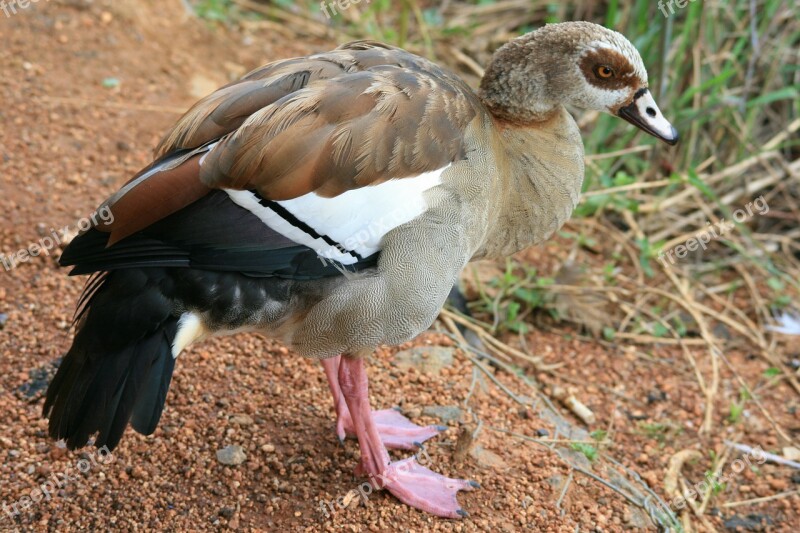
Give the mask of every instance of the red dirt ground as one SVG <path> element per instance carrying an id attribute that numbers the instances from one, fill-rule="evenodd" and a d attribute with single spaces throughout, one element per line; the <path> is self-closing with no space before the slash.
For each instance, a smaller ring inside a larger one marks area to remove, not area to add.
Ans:
<path id="1" fill-rule="evenodd" d="M 334 436 L 332 409 L 321 367 L 260 336 L 246 335 L 204 342 L 181 355 L 160 428 L 150 438 L 128 432 L 109 464 L 94 464 L 61 489 L 10 518 L 8 510 L 53 474 L 69 471 L 83 458 L 94 457 L 94 449 L 69 453 L 46 438 L 46 422 L 40 418 L 42 369 L 65 352 L 70 342 L 69 322 L 83 282 L 56 266 L 57 250 L 0 273 L 0 312 L 8 318 L 0 328 L 0 506 L 0 530 L 119 530 L 401 531 L 614 531 L 655 528 L 645 513 L 616 492 L 572 468 L 577 466 L 609 479 L 606 462 L 593 463 L 563 444 L 559 451 L 500 432 L 498 428 L 533 437 L 545 429 L 551 439 L 564 439 L 538 406 L 523 407 L 474 368 L 459 350 L 454 363 L 438 376 L 398 369 L 392 358 L 397 348 L 380 350 L 371 363 L 373 405 L 397 405 L 418 423 L 439 423 L 422 411 L 432 405 L 467 405 L 482 424 L 477 441 L 478 451 L 459 458 L 456 444 L 467 414 L 427 446 L 435 471 L 480 481 L 483 489 L 459 495 L 470 517 L 462 521 L 440 520 L 402 505 L 381 492 L 326 517 L 320 503 L 344 497 L 362 481 L 353 475 L 358 449 L 352 440 L 342 447 Z M 275 34 L 212 27 L 187 15 L 178 1 L 155 3 L 55 0 L 0 18 L 0 209 L 5 223 L 0 227 L 0 251 L 7 255 L 40 240 L 54 228 L 73 226 L 149 160 L 162 132 L 199 96 L 269 60 L 329 49 L 336 43 L 282 40 Z M 721 453 L 726 438 L 780 453 L 781 441 L 758 411 L 749 410 L 737 424 L 724 422 L 730 402 L 738 397 L 739 386 L 723 368 L 720 403 L 714 411 L 725 434 L 699 435 L 705 401 L 680 349 L 649 349 L 603 343 L 552 332 L 532 332 L 526 339 L 531 351 L 564 366 L 556 372 L 534 374 L 546 391 L 556 385 L 569 388 L 598 418 L 591 428 L 609 431 L 601 450 L 641 476 L 665 500 L 663 482 L 670 458 L 685 447 L 700 451 L 703 458 L 683 469 L 684 475 L 697 482 L 709 468 L 711 452 Z M 741 523 L 753 530 L 798 531 L 800 525 L 797 471 L 767 463 L 735 475 L 709 506 L 708 523 L 718 531 Z M 785 385 L 763 390 L 762 401 L 782 426 L 800 436 L 797 399 Z M 749 383 L 758 383 L 765 365 L 742 352 L 726 354 Z M 523 255 L 545 272 L 560 259 L 558 241 Z M 218 463 L 216 451 L 228 445 L 242 445 L 247 460 L 237 467 Z M 515 376 L 496 369 L 496 378 L 520 395 L 527 392 Z M 793 491 L 795 495 L 742 506 L 723 507 L 727 503 Z M 447 336 L 429 332 L 412 345 L 452 345 Z M 575 427 L 584 425 L 564 408 L 559 409 Z"/>

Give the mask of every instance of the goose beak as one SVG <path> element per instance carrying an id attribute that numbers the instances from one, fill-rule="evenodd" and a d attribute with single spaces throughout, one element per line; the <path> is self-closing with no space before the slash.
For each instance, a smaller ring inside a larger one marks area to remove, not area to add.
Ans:
<path id="1" fill-rule="evenodd" d="M 643 87 L 635 94 L 632 102 L 626 106 L 619 109 L 617 115 L 651 135 L 665 142 L 670 145 L 675 145 L 679 139 L 679 134 L 673 125 L 664 118 L 648 89 Z"/>

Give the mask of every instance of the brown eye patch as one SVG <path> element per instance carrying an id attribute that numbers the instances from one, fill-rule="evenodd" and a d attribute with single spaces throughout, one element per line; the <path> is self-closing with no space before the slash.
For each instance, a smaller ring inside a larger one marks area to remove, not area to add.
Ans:
<path id="1" fill-rule="evenodd" d="M 586 80 L 593 85 L 605 89 L 614 90 L 633 86 L 639 83 L 635 78 L 633 67 L 626 57 L 614 50 L 602 48 L 590 51 L 581 58 L 580 67 Z"/>

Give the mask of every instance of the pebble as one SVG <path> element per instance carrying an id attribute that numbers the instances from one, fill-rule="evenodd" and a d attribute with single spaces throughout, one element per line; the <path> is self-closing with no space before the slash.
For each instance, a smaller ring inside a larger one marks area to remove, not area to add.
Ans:
<path id="1" fill-rule="evenodd" d="M 773 479 L 768 480 L 768 484 L 773 490 L 782 492 L 788 490 L 788 481 L 784 479 L 773 478 Z"/>
<path id="2" fill-rule="evenodd" d="M 800 448 L 796 447 L 784 447 L 782 451 L 783 455 L 787 460 L 796 462 L 800 462 Z"/>
<path id="3" fill-rule="evenodd" d="M 402 369 L 416 368 L 422 373 L 432 375 L 437 375 L 441 374 L 442 369 L 453 365 L 455 348 L 451 348 L 435 346 L 423 346 L 401 351 L 396 354 L 394 360 L 397 366 Z"/>
<path id="4" fill-rule="evenodd" d="M 217 451 L 216 454 L 217 460 L 222 464 L 234 466 L 242 464 L 246 459 L 246 455 L 242 447 L 237 445 L 230 445 Z"/>
<path id="5" fill-rule="evenodd" d="M 234 414 L 228 419 L 232 423 L 241 426 L 245 426 L 252 425 L 254 422 L 253 418 L 248 415 L 244 414 Z"/>
<path id="6" fill-rule="evenodd" d="M 435 406 L 427 406 L 422 409 L 422 415 L 429 416 L 440 419 L 444 423 L 460 420 L 462 412 L 460 408 L 456 406 L 443 406 L 437 405 Z"/>
<path id="7" fill-rule="evenodd" d="M 504 470 L 508 468 L 508 464 L 497 454 L 480 446 L 475 446 L 470 452 L 470 454 L 476 461 L 478 465 L 484 468 L 495 470 Z"/>

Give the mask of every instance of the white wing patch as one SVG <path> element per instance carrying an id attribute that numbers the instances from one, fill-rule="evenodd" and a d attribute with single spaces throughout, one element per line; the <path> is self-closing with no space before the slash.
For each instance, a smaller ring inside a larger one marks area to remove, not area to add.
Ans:
<path id="1" fill-rule="evenodd" d="M 312 249 L 321 257 L 346 265 L 355 264 L 359 257 L 365 258 L 380 250 L 383 237 L 391 230 L 421 215 L 427 208 L 424 192 L 442 183 L 441 176 L 449 166 L 413 177 L 392 180 L 380 184 L 348 191 L 332 198 L 327 198 L 311 193 L 289 200 L 275 202 L 303 224 L 298 224 L 281 216 L 277 211 L 263 204 L 253 192 L 225 189 L 234 202 L 250 211 L 269 227 L 288 238 Z"/>
<path id="2" fill-rule="evenodd" d="M 283 218 L 275 211 L 261 204 L 257 196 L 251 191 L 225 189 L 225 191 L 235 203 L 248 210 L 256 216 L 267 226 L 291 240 L 315 250 L 320 256 L 336 261 L 344 265 L 348 265 L 357 262 L 357 258 L 341 250 L 336 246 L 326 242 L 323 238 L 312 235 Z"/>

